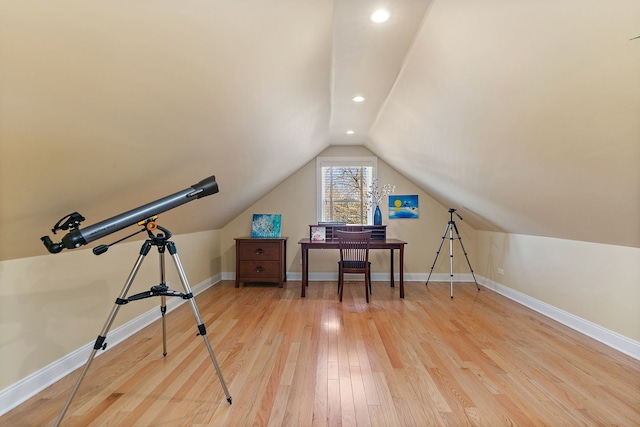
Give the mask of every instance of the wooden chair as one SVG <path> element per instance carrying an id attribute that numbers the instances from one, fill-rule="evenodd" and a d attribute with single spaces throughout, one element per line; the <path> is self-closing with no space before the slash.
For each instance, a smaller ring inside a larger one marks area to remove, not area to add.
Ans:
<path id="1" fill-rule="evenodd" d="M 343 298 L 344 284 L 344 274 L 365 274 L 365 288 L 366 302 L 369 303 L 369 295 L 371 292 L 371 278 L 369 256 L 369 243 L 371 239 L 371 231 L 354 232 L 342 231 L 337 231 L 340 252 L 338 288 L 341 302 Z"/>

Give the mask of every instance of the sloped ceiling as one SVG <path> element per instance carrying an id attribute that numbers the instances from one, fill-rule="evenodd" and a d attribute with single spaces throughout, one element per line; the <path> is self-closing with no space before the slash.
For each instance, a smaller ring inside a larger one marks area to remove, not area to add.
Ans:
<path id="1" fill-rule="evenodd" d="M 90 224 L 184 189 L 210 175 L 216 175 L 221 193 L 162 214 L 176 234 L 220 228 L 330 145 L 364 145 L 447 206 L 456 207 L 475 228 L 640 247 L 640 39 L 629 40 L 640 34 L 640 5 L 636 0 L 539 2 L 471 1 L 262 0 L 85 2 L 81 1 L 4 0 L 0 8 L 0 260 L 45 254 L 40 240 L 60 217 L 79 210 Z M 390 8 L 391 20 L 373 27 L 367 17 L 378 4 Z M 357 106 L 349 100 L 358 93 L 367 99 Z"/>
<path id="2" fill-rule="evenodd" d="M 449 206 L 458 208 L 479 229 L 496 229 L 517 233 L 640 247 L 640 39 L 631 40 L 640 33 L 640 3 L 631 1 L 593 2 L 566 1 L 552 2 L 511 2 L 497 1 L 435 1 L 425 18 L 399 76 L 370 134 L 370 149 L 414 180 L 419 186 Z"/>

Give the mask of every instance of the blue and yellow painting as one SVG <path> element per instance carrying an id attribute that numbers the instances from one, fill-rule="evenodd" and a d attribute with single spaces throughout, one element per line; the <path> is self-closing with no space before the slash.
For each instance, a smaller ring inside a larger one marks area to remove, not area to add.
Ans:
<path id="1" fill-rule="evenodd" d="M 389 195 L 389 219 L 412 218 L 419 218 L 418 205 L 418 195 Z"/>

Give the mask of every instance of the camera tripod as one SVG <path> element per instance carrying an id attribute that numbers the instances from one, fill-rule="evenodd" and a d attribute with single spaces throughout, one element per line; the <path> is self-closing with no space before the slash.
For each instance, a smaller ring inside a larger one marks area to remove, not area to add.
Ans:
<path id="1" fill-rule="evenodd" d="M 449 231 L 449 241 L 450 263 L 450 296 L 453 300 L 453 231 L 454 229 L 465 257 L 478 291 L 480 288 L 478 284 L 465 249 L 462 243 L 462 241 L 455 222 L 453 219 L 454 212 L 461 221 L 462 217 L 457 213 L 455 209 L 450 208 L 448 211 L 450 214 L 450 219 L 444 231 L 440 245 L 437 251 L 436 256 L 430 271 L 426 284 L 428 287 L 429 280 L 433 271 L 447 234 Z"/>
<path id="2" fill-rule="evenodd" d="M 130 302 L 157 296 L 161 296 L 161 303 L 160 308 L 162 320 L 163 342 L 163 357 L 167 355 L 165 313 L 166 315 L 166 297 L 178 297 L 189 301 L 197 324 L 198 334 L 202 336 L 229 404 L 233 403 L 210 343 L 206 334 L 206 329 L 202 321 L 191 290 L 174 243 L 170 241 L 171 231 L 155 224 L 154 217 L 138 223 L 145 227 L 138 232 L 147 231 L 149 237 L 143 244 L 140 250 L 140 254 L 104 326 L 94 345 L 93 349 L 63 408 L 54 425 L 55 427 L 59 426 L 92 362 L 98 350 L 106 349 L 106 336 L 121 306 Z M 160 272 L 160 284 L 151 287 L 149 291 L 138 293 L 127 298 L 126 296 L 144 259 L 152 246 L 156 246 L 159 252 Z M 165 266 L 164 255 L 167 248 L 174 261 L 184 289 L 184 293 L 171 290 L 165 281 Z M 102 245 L 93 249 L 96 255 L 106 252 L 108 246 Z M 153 234 L 157 227 L 162 233 Z M 125 239 L 139 233 L 137 232 L 124 238 Z"/>

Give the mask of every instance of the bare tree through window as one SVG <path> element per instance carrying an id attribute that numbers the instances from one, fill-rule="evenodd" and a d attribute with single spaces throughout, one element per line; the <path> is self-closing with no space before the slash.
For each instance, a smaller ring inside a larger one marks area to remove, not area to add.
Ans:
<path id="1" fill-rule="evenodd" d="M 371 184 L 373 171 L 372 166 L 327 166 L 322 168 L 321 174 L 322 180 L 322 221 L 343 222 L 349 224 L 367 224 L 368 215 L 367 190 Z"/>

